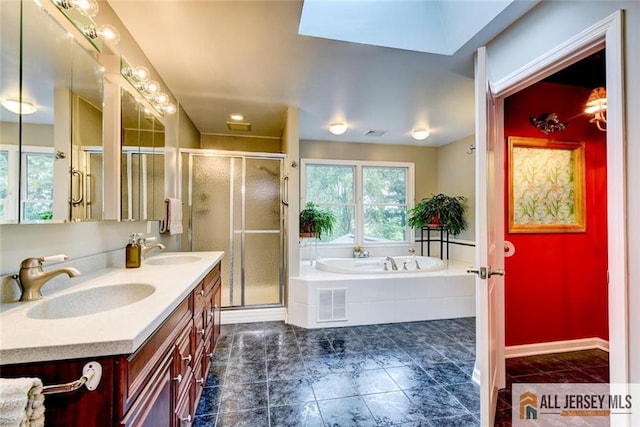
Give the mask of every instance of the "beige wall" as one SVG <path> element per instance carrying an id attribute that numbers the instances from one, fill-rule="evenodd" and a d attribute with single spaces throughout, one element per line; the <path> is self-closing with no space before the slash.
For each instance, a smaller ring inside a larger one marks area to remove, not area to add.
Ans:
<path id="1" fill-rule="evenodd" d="M 437 158 L 437 170 L 438 172 L 437 183 L 438 192 L 447 194 L 453 196 L 463 196 L 467 198 L 467 209 L 466 216 L 469 227 L 457 237 L 458 239 L 475 241 L 475 152 L 472 154 L 467 154 L 471 145 L 474 144 L 475 136 L 472 135 L 439 148 Z"/>
<path id="2" fill-rule="evenodd" d="M 178 134 L 179 148 L 200 148 L 200 133 L 182 107 L 180 105 L 178 113 Z"/>
<path id="3" fill-rule="evenodd" d="M 232 136 L 206 134 L 202 134 L 200 140 L 200 148 L 205 149 L 213 149 L 229 151 L 259 152 L 274 153 L 281 153 L 281 143 L 279 138 L 266 138 L 254 137 Z"/>
<path id="4" fill-rule="evenodd" d="M 426 147 L 399 145 L 391 145 L 360 143 L 347 143 L 331 141 L 307 141 L 300 141 L 300 157 L 304 158 L 379 161 L 413 162 L 415 166 L 415 199 L 419 200 L 437 191 L 437 169 L 438 149 L 433 147 Z"/>

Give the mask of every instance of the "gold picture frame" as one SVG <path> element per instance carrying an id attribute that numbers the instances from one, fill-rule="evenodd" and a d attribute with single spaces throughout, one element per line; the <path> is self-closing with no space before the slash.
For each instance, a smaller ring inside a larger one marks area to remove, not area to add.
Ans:
<path id="1" fill-rule="evenodd" d="M 508 233 L 580 233 L 586 231 L 585 184 L 585 142 L 568 142 L 537 138 L 509 137 L 508 142 Z"/>

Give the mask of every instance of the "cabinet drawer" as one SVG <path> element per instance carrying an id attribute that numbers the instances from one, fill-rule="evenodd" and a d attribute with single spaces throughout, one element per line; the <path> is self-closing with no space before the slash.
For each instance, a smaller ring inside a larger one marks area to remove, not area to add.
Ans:
<path id="1" fill-rule="evenodd" d="M 190 381 L 195 360 L 194 361 L 195 356 L 192 350 L 192 341 L 193 337 L 192 330 L 192 322 L 189 322 L 185 328 L 182 334 L 178 339 L 174 347 L 174 376 L 181 379 L 178 383 L 178 395 L 182 394 L 184 389 L 189 386 Z"/>
<path id="2" fill-rule="evenodd" d="M 176 407 L 174 411 L 174 427 L 189 427 L 192 425 L 193 421 L 191 399 L 190 393 L 187 393 L 178 400 Z"/>
<path id="3" fill-rule="evenodd" d="M 123 366 L 120 371 L 120 381 L 123 393 L 121 397 L 120 408 L 120 416 L 127 412 L 132 403 L 140 393 L 161 361 L 168 353 L 172 355 L 171 348 L 180 334 L 191 320 L 192 298 L 186 298 L 173 312 L 148 340 L 134 353 L 122 361 Z"/>
<path id="4" fill-rule="evenodd" d="M 211 291 L 216 283 L 220 278 L 220 263 L 213 267 L 211 271 L 205 276 L 204 281 L 204 289 L 207 294 Z"/>
<path id="5" fill-rule="evenodd" d="M 204 308 L 206 304 L 207 300 L 208 293 L 205 287 L 205 282 L 203 279 L 193 291 L 194 305 L 193 309 L 195 313 L 201 312 Z"/>

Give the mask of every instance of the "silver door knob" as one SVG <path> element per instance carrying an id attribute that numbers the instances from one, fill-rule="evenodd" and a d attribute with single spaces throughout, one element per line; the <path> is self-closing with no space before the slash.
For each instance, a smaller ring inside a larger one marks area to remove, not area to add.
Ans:
<path id="1" fill-rule="evenodd" d="M 494 275 L 504 276 L 505 274 L 505 273 L 504 269 L 498 269 L 494 270 L 490 268 L 488 270 L 488 277 L 490 277 Z"/>

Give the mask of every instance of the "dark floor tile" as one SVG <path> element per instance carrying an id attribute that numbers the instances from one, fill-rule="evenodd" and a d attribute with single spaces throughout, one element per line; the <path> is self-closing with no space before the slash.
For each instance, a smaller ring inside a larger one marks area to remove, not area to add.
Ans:
<path id="1" fill-rule="evenodd" d="M 200 416 L 196 415 L 191 426 L 194 427 L 214 427 L 216 422 L 217 414 L 211 414 L 209 415 L 204 415 Z"/>
<path id="2" fill-rule="evenodd" d="M 196 409 L 195 415 L 201 415 L 214 414 L 218 412 L 219 405 L 221 393 L 220 391 L 220 387 L 205 387 L 202 392 L 198 405 Z"/>
<path id="3" fill-rule="evenodd" d="M 318 407 L 317 403 L 314 401 L 308 403 L 295 405 L 273 406 L 270 407 L 270 427 L 323 427 L 323 422 Z"/>
<path id="4" fill-rule="evenodd" d="M 467 382 L 470 380 L 470 376 L 466 374 L 454 363 L 439 363 L 425 366 L 423 369 L 440 384 L 443 385 L 454 384 Z"/>
<path id="5" fill-rule="evenodd" d="M 372 353 L 372 357 L 380 366 L 384 368 L 391 367 L 397 367 L 402 366 L 411 365 L 415 363 L 411 357 L 408 353 L 401 349 L 394 350 L 383 350 Z"/>
<path id="6" fill-rule="evenodd" d="M 455 396 L 458 401 L 470 412 L 473 413 L 480 412 L 480 390 L 478 384 L 469 381 L 469 382 L 462 383 L 445 386 L 445 389 Z"/>
<path id="7" fill-rule="evenodd" d="M 269 414 L 266 408 L 259 409 L 222 413 L 218 414 L 218 417 L 216 427 L 246 427 L 269 426 Z"/>
<path id="8" fill-rule="evenodd" d="M 268 380 L 293 379 L 303 378 L 309 376 L 300 356 L 299 358 L 291 360 L 279 359 L 267 360 L 267 376 Z"/>
<path id="9" fill-rule="evenodd" d="M 276 332 L 268 331 L 265 332 L 265 337 L 264 342 L 267 347 L 283 345 L 288 344 L 292 344 L 297 347 L 297 341 L 296 336 L 294 332 L 289 330 L 290 331 L 274 331 Z"/>
<path id="10" fill-rule="evenodd" d="M 510 375 L 514 376 L 528 375 L 542 372 L 539 367 L 533 365 L 522 358 L 509 358 L 505 360 L 506 370 Z"/>
<path id="11" fill-rule="evenodd" d="M 419 421 L 423 419 L 422 411 L 401 391 L 373 394 L 362 397 L 378 425 L 395 425 L 413 421 Z"/>
<path id="12" fill-rule="evenodd" d="M 320 377 L 312 379 L 312 386 L 317 400 L 331 399 L 354 396 L 357 394 L 354 384 L 352 380 L 351 374 L 344 372 L 345 373 L 330 374 L 326 374 Z"/>
<path id="13" fill-rule="evenodd" d="M 227 368 L 225 379 L 225 384 L 242 384 L 249 383 L 264 382 L 267 380 L 266 367 L 266 361 L 260 362 L 251 362 L 230 364 Z"/>
<path id="14" fill-rule="evenodd" d="M 334 354 L 336 354 L 330 342 L 325 339 L 314 341 L 309 341 L 299 342 L 298 344 L 300 352 L 303 358 Z"/>
<path id="15" fill-rule="evenodd" d="M 220 365 L 212 364 L 209 370 L 208 375 L 206 379 L 205 387 L 210 387 L 219 386 L 224 384 L 227 366 L 228 365 Z"/>
<path id="16" fill-rule="evenodd" d="M 438 418 L 450 417 L 467 414 L 469 413 L 462 404 L 458 401 L 454 395 L 449 392 L 442 386 L 434 386 L 432 387 L 422 387 L 409 390 L 405 390 L 405 394 L 420 408 L 425 418 L 429 419 Z"/>
<path id="17" fill-rule="evenodd" d="M 465 347 L 457 343 L 453 342 L 447 343 L 434 343 L 433 346 L 436 350 L 451 360 L 461 361 L 464 360 L 475 360 L 475 352 L 469 350 Z"/>
<path id="18" fill-rule="evenodd" d="M 245 332 L 264 332 L 265 326 L 265 322 L 251 322 L 249 323 L 239 323 L 235 325 L 234 334 L 239 334 Z"/>
<path id="19" fill-rule="evenodd" d="M 452 361 L 434 348 L 428 345 L 424 345 L 418 348 L 408 349 L 407 351 L 415 362 L 417 364 L 421 366 L 425 366 L 430 364 L 451 362 Z"/>
<path id="20" fill-rule="evenodd" d="M 461 415 L 449 417 L 437 418 L 428 420 L 433 427 L 480 427 L 480 422 L 477 418 L 470 414 L 465 415 Z"/>
<path id="21" fill-rule="evenodd" d="M 266 360 L 266 354 L 264 348 L 259 349 L 245 350 L 238 350 L 237 348 L 233 348 L 230 355 L 227 363 L 230 365 L 262 363 Z"/>
<path id="22" fill-rule="evenodd" d="M 301 379 L 278 380 L 268 381 L 269 405 L 289 405 L 309 402 L 315 400 L 314 392 L 310 382 L 307 378 L 299 378 Z"/>
<path id="23" fill-rule="evenodd" d="M 399 391 L 400 389 L 396 383 L 384 369 L 377 369 L 373 370 L 368 370 L 350 373 L 357 394 L 361 395 L 394 391 Z"/>
<path id="24" fill-rule="evenodd" d="M 375 369 L 379 369 L 381 366 L 374 359 L 370 354 L 366 353 L 344 353 L 340 355 L 344 361 L 344 369 L 348 372 L 359 372 L 367 370 Z"/>
<path id="25" fill-rule="evenodd" d="M 269 344 L 266 346 L 266 350 L 265 354 L 267 359 L 284 359 L 301 358 L 300 351 L 298 345 L 295 341 L 291 343 L 287 342 L 278 344 Z"/>
<path id="26" fill-rule="evenodd" d="M 267 391 L 267 382 L 244 384 L 239 385 L 233 384 L 223 386 L 221 390 L 221 399 L 219 407 L 219 412 L 230 412 L 253 409 L 266 408 L 268 404 Z"/>
<path id="27" fill-rule="evenodd" d="M 411 389 L 421 387 L 426 387 L 438 385 L 438 383 L 428 374 L 421 368 L 415 365 L 411 365 L 407 366 L 404 366 L 392 368 L 385 368 L 387 372 L 401 389 Z"/>
<path id="28" fill-rule="evenodd" d="M 331 354 L 320 355 L 304 358 L 304 366 L 306 367 L 307 371 L 310 376 L 317 376 L 328 373 L 334 373 L 345 372 L 345 363 L 344 359 L 341 355 Z"/>
<path id="29" fill-rule="evenodd" d="M 374 427 L 376 423 L 368 408 L 361 397 L 349 397 L 340 399 L 322 400 L 317 403 L 326 427 Z"/>
<path id="30" fill-rule="evenodd" d="M 601 366 L 589 367 L 581 369 L 584 372 L 595 379 L 597 383 L 598 382 L 605 383 L 609 382 L 609 365 L 604 365 L 606 366 Z"/>
<path id="31" fill-rule="evenodd" d="M 494 423 L 494 427 L 511 427 L 512 423 L 513 415 L 518 416 L 517 410 L 510 407 L 508 408 L 502 408 L 496 411 Z"/>
<path id="32" fill-rule="evenodd" d="M 367 352 L 368 345 L 358 338 L 353 339 L 336 339 L 330 342 L 335 353 L 339 354 L 344 353 L 363 353 Z"/>

